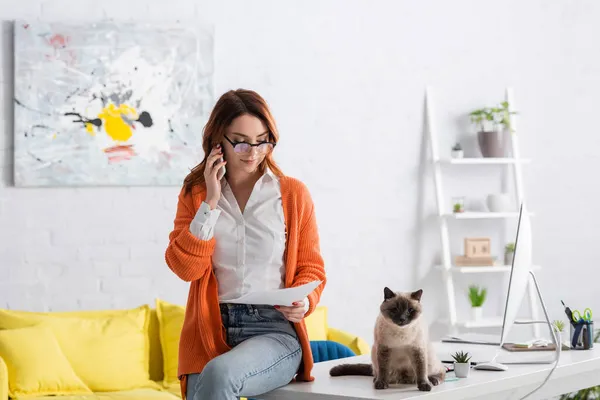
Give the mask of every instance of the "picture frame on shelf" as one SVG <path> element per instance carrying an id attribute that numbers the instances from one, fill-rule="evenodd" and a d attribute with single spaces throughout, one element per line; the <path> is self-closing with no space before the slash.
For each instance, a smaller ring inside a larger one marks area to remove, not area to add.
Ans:
<path id="1" fill-rule="evenodd" d="M 478 238 L 464 238 L 464 255 L 470 258 L 474 258 L 491 257 L 491 238 L 480 237 Z"/>

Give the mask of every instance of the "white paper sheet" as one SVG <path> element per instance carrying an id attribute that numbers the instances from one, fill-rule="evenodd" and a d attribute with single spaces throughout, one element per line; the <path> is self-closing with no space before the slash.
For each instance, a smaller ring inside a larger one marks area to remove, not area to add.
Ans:
<path id="1" fill-rule="evenodd" d="M 314 281 L 303 285 L 292 288 L 279 289 L 267 291 L 249 293 L 237 299 L 226 301 L 230 303 L 264 305 L 271 305 L 292 306 L 292 302 L 301 301 L 318 286 L 323 282 L 321 281 Z"/>

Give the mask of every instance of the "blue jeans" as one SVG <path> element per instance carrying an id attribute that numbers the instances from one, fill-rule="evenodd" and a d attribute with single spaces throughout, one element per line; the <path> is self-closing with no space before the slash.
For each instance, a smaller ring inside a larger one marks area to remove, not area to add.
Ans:
<path id="1" fill-rule="evenodd" d="M 292 380 L 299 369 L 302 357 L 302 351 L 293 325 L 278 311 L 271 306 L 261 306 L 237 304 L 221 304 L 221 314 L 227 334 L 227 341 L 232 350 L 209 361 L 201 373 L 187 375 L 187 400 L 232 400 L 240 397 L 256 397 L 287 384 Z"/>

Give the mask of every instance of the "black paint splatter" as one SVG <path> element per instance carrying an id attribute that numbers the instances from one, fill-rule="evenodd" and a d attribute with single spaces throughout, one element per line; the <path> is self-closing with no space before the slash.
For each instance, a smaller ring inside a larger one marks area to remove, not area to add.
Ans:
<path id="1" fill-rule="evenodd" d="M 37 161 L 41 163 L 44 163 L 44 161 L 32 153 L 28 151 L 28 154 Z"/>
<path id="2" fill-rule="evenodd" d="M 25 105 L 20 101 L 18 99 L 14 98 L 14 101 L 17 105 L 27 109 L 31 111 L 37 112 L 44 115 L 48 116 L 52 116 L 52 114 L 37 110 Z"/>
<path id="3" fill-rule="evenodd" d="M 85 126 L 86 123 L 89 123 L 99 128 L 100 127 L 102 126 L 102 120 L 98 118 L 93 119 L 89 119 L 82 116 L 78 113 L 73 112 L 69 112 L 64 114 L 66 116 L 75 116 L 80 118 L 77 120 L 73 120 L 74 123 L 81 122 Z"/>
<path id="4" fill-rule="evenodd" d="M 69 100 L 71 97 L 79 92 L 80 88 L 79 87 L 76 89 L 68 95 L 65 99 L 65 100 Z"/>
<path id="5" fill-rule="evenodd" d="M 35 133 L 34 135 L 35 129 L 40 129 L 53 130 L 49 126 L 41 124 L 37 124 L 32 126 L 30 134 L 28 131 L 24 132 L 24 136 L 27 137 L 32 136 L 30 137 L 35 137 Z"/>
<path id="6" fill-rule="evenodd" d="M 137 121 L 141 123 L 144 127 L 150 127 L 154 124 L 150 115 L 147 111 L 143 111 L 140 115 Z"/>

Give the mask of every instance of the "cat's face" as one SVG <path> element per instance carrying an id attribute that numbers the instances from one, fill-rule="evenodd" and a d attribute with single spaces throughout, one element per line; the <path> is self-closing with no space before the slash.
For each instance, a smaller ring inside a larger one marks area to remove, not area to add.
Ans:
<path id="1" fill-rule="evenodd" d="M 420 301 L 422 293 L 421 289 L 411 293 L 395 293 L 385 286 L 384 293 L 384 300 L 380 306 L 380 310 L 383 316 L 394 323 L 399 326 L 405 326 L 409 324 L 420 316 L 422 309 Z"/>

